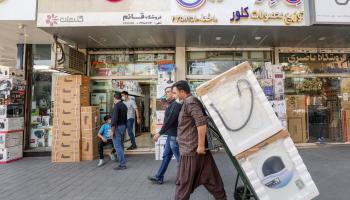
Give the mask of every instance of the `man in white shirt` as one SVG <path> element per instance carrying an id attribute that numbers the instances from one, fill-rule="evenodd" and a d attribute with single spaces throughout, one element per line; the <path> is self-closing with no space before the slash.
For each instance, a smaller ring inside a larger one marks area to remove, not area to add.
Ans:
<path id="1" fill-rule="evenodd" d="M 127 91 L 123 91 L 122 94 L 123 99 L 123 103 L 127 106 L 128 109 L 127 114 L 127 131 L 130 138 L 131 144 L 131 146 L 126 149 L 128 150 L 132 150 L 137 148 L 135 137 L 135 133 L 134 135 L 133 130 L 135 119 L 135 111 L 136 113 L 136 120 L 137 124 L 140 124 L 141 119 L 139 113 L 138 108 L 135 101 L 129 98 L 129 95 Z"/>

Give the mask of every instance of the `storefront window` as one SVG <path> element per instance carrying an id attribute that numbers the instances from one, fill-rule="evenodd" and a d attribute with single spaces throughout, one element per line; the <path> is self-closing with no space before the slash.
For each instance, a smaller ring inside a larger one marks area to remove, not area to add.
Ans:
<path id="1" fill-rule="evenodd" d="M 101 55 L 91 55 L 91 76 L 132 76 L 137 75 L 135 76 L 141 75 L 146 76 L 153 75 L 157 75 L 157 71 L 158 63 L 166 61 L 173 62 L 174 60 L 174 54 L 170 54 L 162 53 L 158 54 L 146 53 L 141 53 L 139 54 Z"/>
<path id="2" fill-rule="evenodd" d="M 216 75 L 220 74 L 241 63 L 245 61 L 249 61 L 254 69 L 264 66 L 265 62 L 271 62 L 271 51 L 209 51 L 207 52 L 188 52 L 187 57 L 187 75 Z"/>
<path id="3" fill-rule="evenodd" d="M 279 53 L 279 59 L 281 64 L 287 75 L 285 82 L 285 91 L 287 103 L 288 128 L 294 141 L 297 142 L 344 142 L 343 135 L 344 131 L 342 115 L 343 111 L 342 100 L 342 82 L 346 79 L 337 76 L 338 73 L 344 74 L 349 72 L 349 55 L 338 53 L 334 54 L 326 53 Z M 313 76 L 308 76 L 305 74 L 316 74 Z"/>

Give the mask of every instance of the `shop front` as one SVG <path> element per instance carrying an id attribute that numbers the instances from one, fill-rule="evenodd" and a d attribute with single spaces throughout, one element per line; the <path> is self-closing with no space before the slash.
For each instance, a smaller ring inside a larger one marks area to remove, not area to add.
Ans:
<path id="1" fill-rule="evenodd" d="M 284 87 L 274 97 L 269 81 L 260 81 L 268 86 L 265 91 L 273 105 L 278 105 L 285 127 L 289 129 L 295 142 L 305 143 L 318 141 L 337 142 L 347 142 L 344 120 L 344 88 L 348 72 L 348 52 L 342 49 L 349 44 L 345 33 L 350 27 L 334 26 L 331 30 L 324 26 L 310 26 L 310 1 L 249 1 L 239 0 L 233 4 L 230 0 L 214 1 L 181 1 L 175 0 L 159 1 L 153 0 L 149 1 L 125 0 L 112 3 L 108 1 L 89 1 L 77 0 L 73 2 L 68 0 L 57 1 L 41 0 L 38 5 L 38 27 L 65 40 L 87 53 L 88 73 L 91 79 L 91 105 L 100 106 L 101 117 L 110 113 L 113 104 L 112 97 L 114 92 L 127 90 L 137 103 L 142 117 L 141 123 L 134 126 L 138 136 L 147 135 L 149 147 L 154 146 L 149 136 L 157 132 L 162 125 L 163 107 L 163 90 L 176 80 L 185 79 L 189 81 L 193 91 L 202 83 L 244 61 L 249 61 L 255 73 L 262 79 L 274 79 L 261 74 L 261 70 L 272 66 L 278 68 L 278 78 L 279 87 Z M 326 52 L 322 50 L 331 48 L 335 51 Z"/>

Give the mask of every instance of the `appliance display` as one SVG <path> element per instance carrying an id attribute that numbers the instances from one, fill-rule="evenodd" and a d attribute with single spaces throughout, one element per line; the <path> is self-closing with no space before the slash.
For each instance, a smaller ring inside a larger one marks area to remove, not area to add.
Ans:
<path id="1" fill-rule="evenodd" d="M 24 107 L 23 105 L 15 104 L 10 104 L 8 105 L 0 105 L 0 118 L 10 118 L 23 117 L 24 115 Z"/>

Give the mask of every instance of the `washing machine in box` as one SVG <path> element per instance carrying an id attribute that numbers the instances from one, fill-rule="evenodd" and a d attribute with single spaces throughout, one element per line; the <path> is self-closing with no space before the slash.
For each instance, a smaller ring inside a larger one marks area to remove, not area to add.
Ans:
<path id="1" fill-rule="evenodd" d="M 16 146 L 7 148 L 0 148 L 0 164 L 2 164 L 14 161 L 19 159 L 23 157 L 23 149 L 22 145 L 20 145 Z"/>
<path id="2" fill-rule="evenodd" d="M 7 148 L 15 146 L 22 145 L 23 143 L 23 130 L 21 131 L 16 131 L 4 132 L 0 132 L 0 148 Z"/>
<path id="3" fill-rule="evenodd" d="M 283 129 L 282 125 L 267 99 L 254 74 L 248 62 L 245 62 L 206 82 L 197 88 L 196 93 L 201 99 L 214 122 L 219 130 L 229 149 L 234 156 L 244 151 L 270 137 Z"/>
<path id="4" fill-rule="evenodd" d="M 248 150 L 236 156 L 243 170 L 260 200 L 279 200 L 282 196 L 284 200 L 308 200 L 318 196 L 319 192 L 295 146 L 287 131 L 281 131 L 281 132 Z"/>

